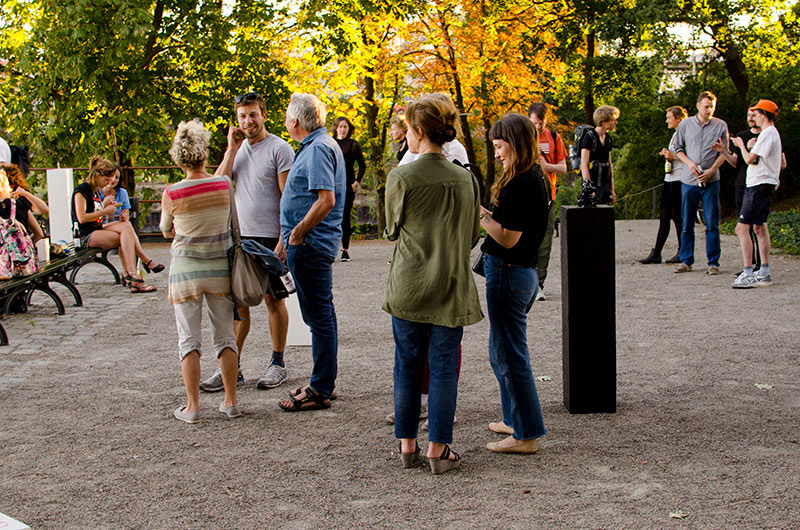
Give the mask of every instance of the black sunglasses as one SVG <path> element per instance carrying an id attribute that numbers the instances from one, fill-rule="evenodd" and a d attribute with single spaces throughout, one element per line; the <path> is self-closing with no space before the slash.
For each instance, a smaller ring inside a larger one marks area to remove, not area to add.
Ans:
<path id="1" fill-rule="evenodd" d="M 235 100 L 235 104 L 238 105 L 251 100 L 258 100 L 262 97 L 256 92 L 249 92 L 247 93 L 236 96 Z"/>

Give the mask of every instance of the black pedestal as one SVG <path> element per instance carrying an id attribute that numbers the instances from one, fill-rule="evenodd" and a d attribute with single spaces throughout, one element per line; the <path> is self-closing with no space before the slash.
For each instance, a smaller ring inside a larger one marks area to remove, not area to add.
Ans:
<path id="1" fill-rule="evenodd" d="M 606 206 L 587 208 L 564 205 L 561 209 L 562 324 L 564 405 L 570 413 L 613 413 L 616 409 L 615 269 L 614 208 Z"/>

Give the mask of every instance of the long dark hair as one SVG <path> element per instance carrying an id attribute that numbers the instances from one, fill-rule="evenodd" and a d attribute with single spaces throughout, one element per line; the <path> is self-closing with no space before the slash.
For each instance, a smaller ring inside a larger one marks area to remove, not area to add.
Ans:
<path id="1" fill-rule="evenodd" d="M 503 169 L 502 176 L 491 186 L 491 194 L 495 204 L 499 204 L 499 197 L 502 191 L 515 176 L 527 171 L 537 164 L 540 155 L 537 130 L 529 119 L 517 113 L 508 113 L 492 125 L 489 134 L 491 140 L 501 140 L 509 144 L 510 148 L 509 162 Z"/>
<path id="2" fill-rule="evenodd" d="M 337 129 L 340 123 L 343 122 L 347 123 L 348 127 L 348 132 L 344 139 L 350 139 L 354 131 L 354 126 L 350 120 L 343 116 L 339 116 L 334 120 L 331 131 L 332 134 L 335 139 L 339 139 L 338 136 Z"/>

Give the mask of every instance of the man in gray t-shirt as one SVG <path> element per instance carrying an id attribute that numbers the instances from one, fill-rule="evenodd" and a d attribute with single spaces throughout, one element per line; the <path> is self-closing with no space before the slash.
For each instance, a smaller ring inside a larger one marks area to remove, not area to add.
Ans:
<path id="1" fill-rule="evenodd" d="M 230 127 L 228 133 L 228 146 L 222 162 L 216 171 L 216 175 L 230 175 L 235 183 L 235 199 L 242 237 L 256 240 L 274 251 L 283 259 L 285 254 L 280 236 L 280 201 L 284 186 L 294 158 L 294 151 L 286 141 L 268 132 L 265 127 L 266 110 L 264 100 L 259 94 L 252 92 L 236 97 L 235 105 L 238 127 Z M 274 388 L 286 381 L 288 376 L 283 357 L 288 329 L 288 312 L 284 301 L 265 293 L 264 298 L 269 314 L 269 326 L 273 349 L 271 362 L 257 382 L 257 387 L 263 389 Z M 240 356 L 250 328 L 250 307 L 237 307 L 238 314 L 235 323 L 236 338 Z M 223 389 L 221 375 L 217 372 L 199 385 L 203 390 L 211 392 Z M 240 369 L 238 378 L 244 380 Z"/>

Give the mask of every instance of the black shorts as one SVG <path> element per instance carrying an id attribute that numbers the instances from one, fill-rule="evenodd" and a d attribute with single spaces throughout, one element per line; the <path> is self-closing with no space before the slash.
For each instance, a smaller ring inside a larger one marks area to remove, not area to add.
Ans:
<path id="1" fill-rule="evenodd" d="M 242 240 L 246 239 L 255 241 L 267 248 L 274 251 L 278 244 L 279 238 L 248 236 L 242 236 Z M 285 293 L 286 289 L 282 282 L 279 278 L 270 275 L 269 278 L 268 293 L 271 291 L 277 293 Z M 238 314 L 238 305 L 234 302 L 234 321 L 242 321 Z"/>
<path id="2" fill-rule="evenodd" d="M 740 223 L 750 225 L 762 225 L 767 222 L 770 209 L 771 198 L 776 186 L 769 184 L 762 184 L 757 186 L 747 188 L 744 193 L 743 202 L 738 221 Z"/>
<path id="3" fill-rule="evenodd" d="M 681 186 L 682 185 L 681 181 L 675 181 L 671 182 L 665 182 L 662 189 L 660 208 L 663 210 L 681 210 L 682 199 Z"/>

